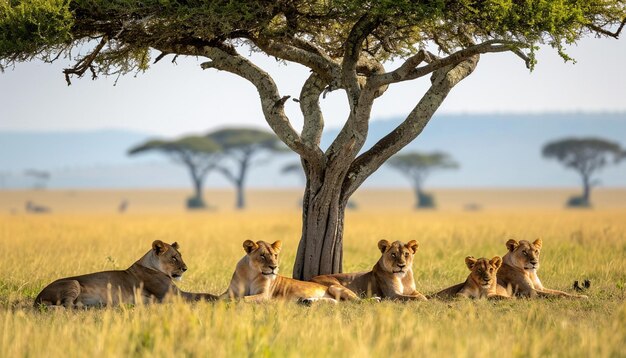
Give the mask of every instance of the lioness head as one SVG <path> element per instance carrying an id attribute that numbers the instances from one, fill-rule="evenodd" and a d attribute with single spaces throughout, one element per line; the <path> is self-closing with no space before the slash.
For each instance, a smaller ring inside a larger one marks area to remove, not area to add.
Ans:
<path id="1" fill-rule="evenodd" d="M 407 271 L 411 269 L 414 255 L 419 245 L 414 239 L 405 244 L 399 241 L 396 241 L 392 243 L 386 240 L 379 240 L 378 247 L 382 254 L 381 258 L 379 262 L 385 271 L 391 273 L 401 276 L 405 275 Z"/>
<path id="2" fill-rule="evenodd" d="M 491 287 L 496 281 L 496 277 L 497 271 L 500 267 L 502 263 L 502 259 L 498 256 L 496 256 L 489 260 L 485 258 L 481 258 L 477 259 L 471 256 L 465 257 L 465 262 L 467 266 L 471 272 L 470 275 L 480 286 L 485 287 Z"/>
<path id="3" fill-rule="evenodd" d="M 177 242 L 175 242 L 170 245 L 159 240 L 155 240 L 152 244 L 152 250 L 156 268 L 167 275 L 174 279 L 180 279 L 187 268 L 186 264 L 185 264 L 179 251 L 178 252 L 179 246 Z"/>
<path id="4" fill-rule="evenodd" d="M 282 241 L 277 241 L 271 244 L 263 241 L 257 241 L 256 243 L 250 240 L 246 240 L 243 244 L 243 247 L 249 258 L 248 262 L 251 268 L 255 271 L 269 277 L 274 277 L 277 275 L 279 267 L 279 255 L 282 244 Z"/>
<path id="5" fill-rule="evenodd" d="M 512 265 L 518 268 L 526 270 L 537 270 L 539 267 L 539 258 L 542 245 L 542 240 L 538 239 L 531 243 L 525 240 L 516 241 L 516 240 L 511 239 L 506 242 L 506 246 L 508 250 Z"/>

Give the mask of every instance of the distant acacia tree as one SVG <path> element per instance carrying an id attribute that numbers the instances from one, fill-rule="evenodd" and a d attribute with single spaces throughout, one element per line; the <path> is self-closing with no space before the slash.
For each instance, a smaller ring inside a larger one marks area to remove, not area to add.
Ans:
<path id="1" fill-rule="evenodd" d="M 250 169 L 259 154 L 267 154 L 287 151 L 287 149 L 278 138 L 275 134 L 262 130 L 247 128 L 228 128 L 213 132 L 208 134 L 207 137 L 219 144 L 222 149 L 224 157 L 229 158 L 234 162 L 234 167 L 228 167 L 222 164 L 217 169 L 236 187 L 236 208 L 241 209 L 245 208 L 245 183 Z M 266 157 L 266 161 L 272 158 Z"/>
<path id="2" fill-rule="evenodd" d="M 542 153 L 545 158 L 555 159 L 562 163 L 565 167 L 573 169 L 581 176 L 583 188 L 582 195 L 569 198 L 567 205 L 573 207 L 587 207 L 591 206 L 590 197 L 592 187 L 599 183 L 598 179 L 593 179 L 593 175 L 609 164 L 616 164 L 621 160 L 626 157 L 626 152 L 622 149 L 618 143 L 599 138 L 567 138 L 547 143 L 543 148 Z"/>
<path id="3" fill-rule="evenodd" d="M 432 195 L 428 194 L 423 191 L 423 185 L 426 178 L 434 171 L 444 169 L 454 169 L 458 168 L 458 164 L 451 159 L 446 153 L 439 152 L 427 153 L 410 152 L 395 155 L 388 160 L 388 165 L 395 169 L 410 179 L 415 193 L 416 201 L 415 208 L 431 208 L 436 206 Z"/>
<path id="4" fill-rule="evenodd" d="M 221 157 L 219 145 L 210 139 L 202 136 L 189 136 L 170 141 L 164 140 L 151 140 L 132 148 L 128 152 L 129 156 L 150 151 L 162 152 L 172 158 L 175 162 L 186 166 L 188 170 L 193 183 L 194 193 L 187 201 L 187 208 L 202 208 L 206 207 L 203 197 L 203 184 L 208 173 L 216 168 Z"/>

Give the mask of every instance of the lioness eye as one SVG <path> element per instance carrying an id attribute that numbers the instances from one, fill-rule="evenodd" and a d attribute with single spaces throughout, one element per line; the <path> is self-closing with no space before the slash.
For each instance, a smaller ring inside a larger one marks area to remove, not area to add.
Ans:
<path id="1" fill-rule="evenodd" d="M 528 253 L 525 251 L 523 251 L 523 254 L 526 256 L 528 256 Z"/>
<path id="2" fill-rule="evenodd" d="M 176 262 L 178 261 L 176 257 L 172 257 L 172 259 L 175 263 Z"/>
<path id="3" fill-rule="evenodd" d="M 409 257 L 409 253 L 405 253 L 404 255 L 405 257 Z"/>
<path id="4" fill-rule="evenodd" d="M 395 252 L 394 254 L 393 252 L 391 255 L 392 258 L 395 258 L 396 256 Z"/>
<path id="5" fill-rule="evenodd" d="M 264 254 L 262 254 L 261 257 L 264 261 L 266 258 Z"/>

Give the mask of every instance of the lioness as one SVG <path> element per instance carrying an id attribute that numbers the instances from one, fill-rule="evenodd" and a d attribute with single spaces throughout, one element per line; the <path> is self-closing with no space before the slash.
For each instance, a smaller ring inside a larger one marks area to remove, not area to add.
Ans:
<path id="1" fill-rule="evenodd" d="M 412 268 L 413 257 L 418 247 L 417 241 L 412 240 L 405 244 L 399 241 L 391 243 L 386 240 L 379 240 L 378 247 L 382 255 L 371 271 L 355 273 L 346 273 L 315 276 L 312 281 L 328 286 L 341 285 L 348 288 L 362 297 L 375 297 L 399 300 L 427 300 L 427 298 L 416 290 Z"/>
<path id="2" fill-rule="evenodd" d="M 510 294 L 505 287 L 497 284 L 497 272 L 502 263 L 502 258 L 496 256 L 489 260 L 486 258 L 481 258 L 477 259 L 469 255 L 465 260 L 466 265 L 471 272 L 464 283 L 458 284 L 443 290 L 432 296 L 439 298 L 450 298 L 456 296 L 478 299 L 482 298 L 495 299 L 511 298 Z"/>
<path id="3" fill-rule="evenodd" d="M 515 295 L 524 297 L 549 296 L 574 297 L 577 298 L 588 298 L 584 295 L 577 295 L 555 290 L 545 288 L 539 279 L 537 272 L 539 265 L 539 261 L 540 251 L 542 247 L 542 240 L 538 239 L 531 243 L 525 240 L 518 241 L 511 239 L 506 242 L 508 253 L 504 255 L 502 267 L 497 271 L 497 278 L 498 284 L 506 287 L 511 286 Z"/>
<path id="4" fill-rule="evenodd" d="M 107 271 L 60 279 L 53 282 L 44 288 L 35 299 L 35 306 L 42 305 L 52 306 L 61 305 L 67 307 L 81 307 L 111 305 L 123 303 L 135 303 L 137 298 L 147 303 L 153 300 L 161 302 L 168 293 L 179 295 L 188 301 L 211 300 L 217 300 L 216 296 L 208 294 L 183 292 L 176 287 L 172 280 L 180 278 L 187 269 L 179 251 L 179 246 L 176 242 L 170 245 L 159 240 L 155 240 L 152 245 L 152 249 L 126 270 Z"/>
<path id="5" fill-rule="evenodd" d="M 242 244 L 246 254 L 238 263 L 227 291 L 219 297 L 223 299 L 234 298 L 242 298 L 246 301 L 261 301 L 278 298 L 302 300 L 308 303 L 320 300 L 335 303 L 339 300 L 353 300 L 358 298 L 353 292 L 340 285 L 332 285 L 328 287 L 315 283 L 297 280 L 278 275 L 279 261 L 279 255 L 282 243 L 278 240 L 271 245 L 263 241 L 254 242 L 247 240 Z"/>

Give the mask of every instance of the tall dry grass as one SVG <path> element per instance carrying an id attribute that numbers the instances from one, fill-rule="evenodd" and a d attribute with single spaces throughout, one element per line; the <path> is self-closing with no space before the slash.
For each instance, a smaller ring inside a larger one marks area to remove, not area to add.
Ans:
<path id="1" fill-rule="evenodd" d="M 178 241 L 189 269 L 179 287 L 188 291 L 220 293 L 226 288 L 235 265 L 244 253 L 241 244 L 244 239 L 283 240 L 281 273 L 290 275 L 300 230 L 300 213 L 296 210 L 232 213 L 115 214 L 87 213 L 40 215 L 0 215 L 0 357 L 33 356 L 281 356 L 340 355 L 344 356 L 423 355 L 467 356 L 492 354 L 518 356 L 586 356 L 613 357 L 626 356 L 626 310 L 624 285 L 626 281 L 626 209 L 579 211 L 535 209 L 475 212 L 434 211 L 429 212 L 364 210 L 350 213 L 346 222 L 344 266 L 347 271 L 370 269 L 379 257 L 376 244 L 380 238 L 405 241 L 416 239 L 421 243 L 413 265 L 418 289 L 429 294 L 465 279 L 468 272 L 462 260 L 468 255 L 489 257 L 505 254 L 504 242 L 509 238 L 544 240 L 540 276 L 546 287 L 569 290 L 574 280 L 591 279 L 590 300 L 547 299 L 498 302 L 461 300 L 406 303 L 353 303 L 304 307 L 291 302 L 191 304 L 175 301 L 160 305 L 44 312 L 31 308 L 33 299 L 42 287 L 56 278 L 107 269 L 124 269 L 146 252 L 153 240 Z"/>

